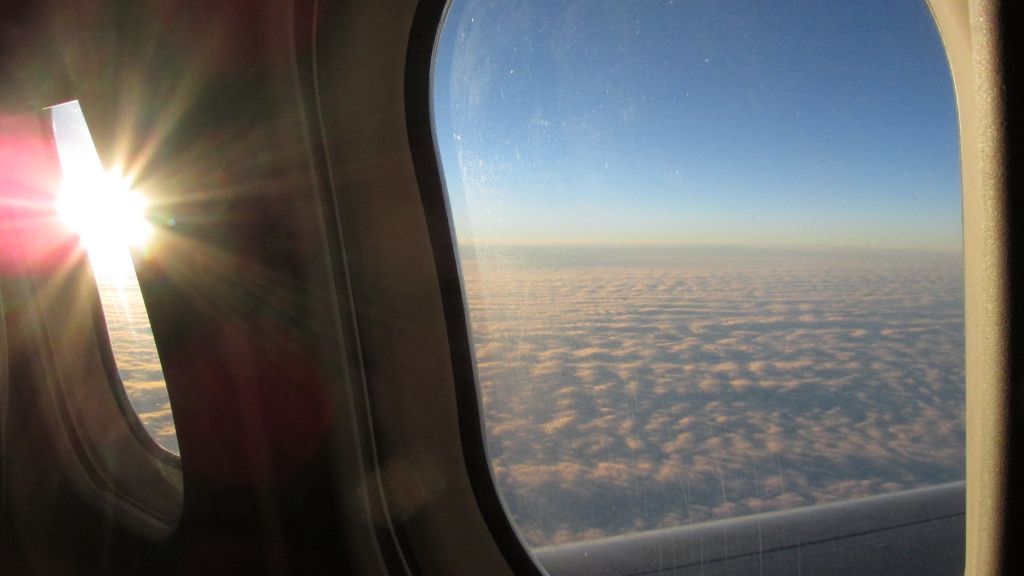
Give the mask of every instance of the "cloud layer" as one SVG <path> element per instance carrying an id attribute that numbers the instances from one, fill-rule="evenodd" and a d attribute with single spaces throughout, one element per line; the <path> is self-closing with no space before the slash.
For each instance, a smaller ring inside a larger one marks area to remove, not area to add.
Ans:
<path id="1" fill-rule="evenodd" d="M 476 356 L 486 416 L 488 443 L 499 487 L 521 532 L 532 545 L 543 545 L 880 494 L 964 477 L 964 382 L 962 273 L 958 256 L 903 253 L 679 250 L 503 249 L 479 249 L 463 262 Z"/>
<path id="2" fill-rule="evenodd" d="M 120 277 L 99 277 L 98 284 L 106 323 L 115 359 L 125 392 L 145 428 L 160 445 L 173 452 L 178 453 L 178 443 L 165 382 L 148 317 L 133 270 Z"/>

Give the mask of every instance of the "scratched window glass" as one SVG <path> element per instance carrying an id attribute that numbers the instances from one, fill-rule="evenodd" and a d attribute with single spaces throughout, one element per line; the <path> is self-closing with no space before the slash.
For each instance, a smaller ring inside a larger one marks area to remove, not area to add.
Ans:
<path id="1" fill-rule="evenodd" d="M 496 484 L 518 529 L 531 546 L 544 546 L 842 501 L 958 481 L 964 478 L 964 351 L 961 211 L 957 118 L 948 63 L 930 13 L 923 2 L 760 2 L 455 0 L 442 30 L 433 81 L 435 124 L 461 262 L 489 451 Z"/>

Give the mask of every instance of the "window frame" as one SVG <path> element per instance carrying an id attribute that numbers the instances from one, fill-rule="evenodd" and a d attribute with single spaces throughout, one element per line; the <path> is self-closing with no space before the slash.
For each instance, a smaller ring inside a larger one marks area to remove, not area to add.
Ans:
<path id="1" fill-rule="evenodd" d="M 28 451 L 44 460 L 53 456 L 61 475 L 61 481 L 96 506 L 106 508 L 116 522 L 153 542 L 169 536 L 181 520 L 183 497 L 180 468 L 175 457 L 158 445 L 142 426 L 129 403 L 127 414 L 122 403 L 128 400 L 115 365 L 96 282 L 87 258 L 81 253 L 70 253 L 67 261 L 57 268 L 20 260 L 14 273 L 0 278 L 0 295 L 14 314 L 0 316 L 4 326 L 3 398 L 4 410 L 1 423 L 9 430 L 32 430 L 47 447 L 28 445 Z M 52 125 L 49 109 L 13 110 L 15 114 L 33 115 L 38 121 L 38 137 L 52 141 Z M 12 508 L 22 515 L 32 515 L 34 502 L 11 502 Z M 24 450 L 11 432 L 4 431 L 4 449 Z M 30 377 L 36 386 L 30 390 L 23 390 L 11 376 Z M 11 356 L 8 344 L 15 346 L 16 354 Z M 12 402 L 22 410 L 10 410 Z M 33 352 L 25 354 L 27 345 Z"/>
<path id="2" fill-rule="evenodd" d="M 75 265 L 86 271 L 88 278 L 92 279 L 91 285 L 92 299 L 90 304 L 98 350 L 99 358 L 106 371 L 112 393 L 122 416 L 140 444 L 148 451 L 153 458 L 163 466 L 170 466 L 178 469 L 168 472 L 170 480 L 179 493 L 181 489 L 181 460 L 179 455 L 163 447 L 147 429 L 132 404 L 120 374 L 103 305 L 99 291 L 99 284 L 89 258 L 85 257 Z M 46 118 L 46 125 L 52 128 L 53 124 L 49 106 L 42 111 Z M 132 256 L 133 274 L 137 274 L 134 253 Z M 162 360 L 158 359 L 160 363 L 161 379 L 165 378 L 163 373 Z M 147 309 L 146 314 L 146 324 L 150 326 L 149 314 Z M 140 285 L 140 297 L 146 301 Z M 87 111 L 82 110 L 83 118 Z M 166 382 L 164 388 L 166 392 Z"/>
<path id="3" fill-rule="evenodd" d="M 994 197 L 1006 192 L 979 181 L 984 173 L 999 169 L 1002 159 L 990 151 L 1001 144 L 984 130 L 993 106 L 981 111 L 971 108 L 992 91 L 999 72 L 984 61 L 994 58 L 991 23 L 995 21 L 992 1 L 967 4 L 956 0 L 929 0 L 953 73 L 961 131 L 963 177 L 967 335 L 968 410 L 967 568 L 988 574 L 998 566 L 998 539 L 991 536 L 1001 533 L 998 504 L 990 496 L 1007 490 L 999 475 L 1006 462 L 1005 445 L 985 445 L 981 440 L 1006 429 L 1005 414 L 980 427 L 978 414 L 1004 402 L 1009 376 L 994 356 L 981 342 L 1006 342 L 1007 334 L 998 324 L 1003 315 L 993 309 L 1006 306 L 1007 270 L 990 256 L 1005 249 L 1004 238 L 992 233 L 1008 216 Z M 437 37 L 446 11 L 445 1 L 420 1 L 410 30 L 403 87 L 408 150 L 422 204 L 422 223 L 426 226 L 445 327 L 451 373 L 428 377 L 447 381 L 454 392 L 465 471 L 447 470 L 449 476 L 467 475 L 479 513 L 491 532 L 495 544 L 514 573 L 531 574 L 539 571 L 508 518 L 493 483 L 483 439 L 481 413 L 469 340 L 467 316 L 451 222 L 433 129 L 430 82 Z M 405 427 L 391 422 L 385 412 L 374 406 L 378 385 L 373 373 L 366 374 L 370 411 L 377 421 L 374 435 L 393 434 Z M 348 259 L 361 260 L 367 236 L 351 232 L 360 226 L 341 217 Z M 369 318 L 379 315 L 372 305 L 360 301 L 358 285 L 353 298 L 356 317 Z M 375 200 L 378 211 L 389 212 L 390 208 L 376 193 L 376 181 L 358 194 Z M 329 87 L 325 92 L 321 83 L 320 101 L 338 102 Z M 365 214 L 368 207 L 352 206 L 359 203 L 350 199 L 338 201 L 355 208 L 353 212 Z M 332 111 L 321 109 L 329 134 Z M 319 65 L 322 80 L 331 68 L 324 59 Z M 423 556 L 407 545 L 402 545 L 407 556 Z M 352 283 L 359 285 L 363 271 L 354 270 Z M 400 401 L 404 394 L 390 390 L 391 402 Z M 408 163 L 395 161 L 392 167 L 408 171 Z M 403 533 L 403 520 L 395 520 L 396 530 Z M 985 86 L 974 85 L 978 76 L 984 76 Z M 979 18 L 987 22 L 988 30 L 974 22 Z M 372 337 L 361 341 L 375 347 Z M 381 234 L 378 241 L 394 240 Z M 421 232 L 407 229 L 406 236 Z M 339 189 L 348 188 L 344 178 Z M 1005 355 L 1007 347 L 996 346 Z"/>

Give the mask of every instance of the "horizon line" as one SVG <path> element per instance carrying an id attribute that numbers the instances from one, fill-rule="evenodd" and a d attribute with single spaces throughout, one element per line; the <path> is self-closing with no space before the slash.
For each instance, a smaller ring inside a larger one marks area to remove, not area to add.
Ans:
<path id="1" fill-rule="evenodd" d="M 933 253 L 951 255 L 962 255 L 964 252 L 962 243 L 954 248 L 939 246 L 904 246 L 882 245 L 763 242 L 735 242 L 731 243 L 719 242 L 645 240 L 614 241 L 591 239 L 549 239 L 493 238 L 484 239 L 474 238 L 459 238 L 455 236 L 455 245 L 460 248 L 516 247 L 523 248 L 695 248 L 770 250 L 835 251 L 915 252 Z"/>

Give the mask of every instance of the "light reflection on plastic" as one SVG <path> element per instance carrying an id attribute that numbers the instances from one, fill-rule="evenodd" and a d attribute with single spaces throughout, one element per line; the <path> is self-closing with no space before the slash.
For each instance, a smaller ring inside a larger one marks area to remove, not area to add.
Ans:
<path id="1" fill-rule="evenodd" d="M 28 273 L 30 269 L 38 273 L 51 273 L 65 265 L 73 256 L 76 249 L 75 239 L 66 226 L 60 222 L 55 209 L 55 197 L 59 187 L 60 167 L 49 129 L 43 129 L 38 113 L 0 116 L 0 275 L 17 276 Z"/>

